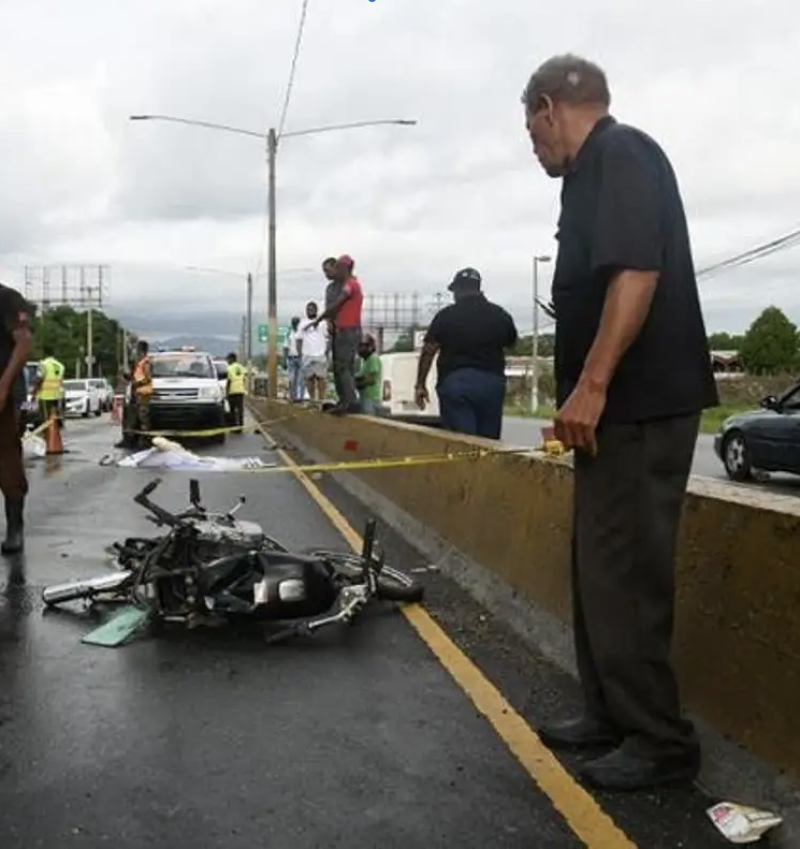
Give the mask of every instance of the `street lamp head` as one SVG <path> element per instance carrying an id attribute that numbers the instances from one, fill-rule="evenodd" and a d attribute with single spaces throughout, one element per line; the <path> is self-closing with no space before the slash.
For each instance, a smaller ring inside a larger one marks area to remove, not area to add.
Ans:
<path id="1" fill-rule="evenodd" d="M 548 255 L 541 255 L 533 258 L 538 262 L 545 263 L 551 262 L 551 257 Z"/>
<path id="2" fill-rule="evenodd" d="M 398 125 L 409 126 L 414 126 L 418 124 L 418 121 L 414 119 L 401 119 L 396 122 Z"/>

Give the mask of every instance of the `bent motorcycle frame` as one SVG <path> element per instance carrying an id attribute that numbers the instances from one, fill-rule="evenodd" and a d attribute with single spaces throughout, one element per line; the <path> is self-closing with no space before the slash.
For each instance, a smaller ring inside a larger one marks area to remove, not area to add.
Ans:
<path id="1" fill-rule="evenodd" d="M 383 566 L 383 556 L 376 557 L 376 538 L 377 524 L 374 519 L 369 519 L 366 526 L 360 558 L 363 582 L 342 587 L 339 592 L 336 612 L 308 620 L 287 622 L 287 627 L 270 636 L 270 642 L 301 634 L 311 634 L 322 628 L 339 624 L 349 624 L 360 609 L 364 607 L 377 592 L 377 578 Z M 108 601 L 132 601 L 130 597 L 124 598 L 125 594 L 135 589 L 140 569 L 118 570 L 110 574 L 48 586 L 42 590 L 42 599 L 46 605 L 51 606 L 75 600 L 83 600 L 90 603 L 104 596 L 118 596 Z M 190 480 L 190 509 L 177 517 L 151 501 L 149 497 L 162 481 L 155 478 L 133 500 L 152 514 L 151 519 L 155 524 L 171 526 L 170 536 L 188 518 L 214 520 L 214 516 L 208 513 L 201 503 L 198 480 Z M 235 508 L 216 517 L 231 521 L 235 512 L 246 502 L 241 496 Z M 188 621 L 189 616 L 162 616 L 166 621 Z M 156 550 L 147 555 L 148 560 L 163 548 L 159 543 Z M 280 546 L 277 542 L 268 538 L 271 545 Z"/>

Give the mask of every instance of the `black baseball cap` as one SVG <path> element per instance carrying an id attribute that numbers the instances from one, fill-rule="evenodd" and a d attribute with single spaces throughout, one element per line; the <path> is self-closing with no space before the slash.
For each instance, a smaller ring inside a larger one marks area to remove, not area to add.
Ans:
<path id="1" fill-rule="evenodd" d="M 448 287 L 449 292 L 459 288 L 480 289 L 482 279 L 480 273 L 474 268 L 468 267 L 461 270 L 456 273 Z"/>

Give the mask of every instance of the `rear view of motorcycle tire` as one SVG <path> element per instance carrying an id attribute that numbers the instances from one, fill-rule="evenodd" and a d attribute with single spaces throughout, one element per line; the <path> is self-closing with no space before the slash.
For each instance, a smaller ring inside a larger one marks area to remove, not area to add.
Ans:
<path id="1" fill-rule="evenodd" d="M 377 577 L 377 597 L 382 600 L 404 603 L 418 603 L 422 601 L 424 596 L 424 586 L 405 573 L 385 564 Z M 322 550 L 309 550 L 305 554 L 323 559 L 341 574 L 356 580 L 362 577 L 362 564 L 360 556 L 339 552 L 334 552 Z"/>

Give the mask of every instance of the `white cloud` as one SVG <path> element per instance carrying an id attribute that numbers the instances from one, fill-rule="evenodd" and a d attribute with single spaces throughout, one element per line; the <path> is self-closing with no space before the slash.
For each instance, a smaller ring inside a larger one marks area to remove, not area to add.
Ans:
<path id="1" fill-rule="evenodd" d="M 525 135 L 519 95 L 532 69 L 550 54 L 571 50 L 596 58 L 608 71 L 617 117 L 649 131 L 669 152 L 683 188 L 698 265 L 704 265 L 791 230 L 800 223 L 800 169 L 793 166 L 800 114 L 794 107 L 800 8 L 786 0 L 765 5 L 755 0 L 677 0 L 660 6 L 627 0 L 576 0 L 568 8 L 506 0 L 361 0 L 328 5 L 312 1 L 286 130 L 373 119 L 416 118 L 417 127 L 379 127 L 282 141 L 278 159 L 278 255 L 282 269 L 315 268 L 323 257 L 343 250 L 355 255 L 367 291 L 438 291 L 463 264 L 481 268 L 492 296 L 517 312 L 521 327 L 529 324 L 531 253 L 552 252 L 559 186 L 539 172 Z M 0 136 L 5 178 L 0 206 L 0 242 L 3 276 L 19 283 L 25 263 L 104 262 L 112 264 L 112 308 L 130 313 L 147 305 L 168 315 L 219 316 L 220 333 L 230 333 L 244 308 L 243 279 L 246 270 L 262 267 L 265 148 L 259 140 L 165 123 L 129 123 L 131 113 L 158 113 L 225 123 L 262 132 L 279 114 L 300 10 L 299 0 L 231 0 L 226 4 L 204 0 L 140 0 L 136 5 L 115 0 L 40 0 L 0 7 L 0 70 L 5 84 Z M 762 307 L 775 302 L 800 321 L 799 250 L 703 283 L 708 326 L 740 329 Z M 294 313 L 323 287 L 316 273 L 282 275 L 279 288 L 282 315 Z M 231 277 L 186 272 L 186 265 L 229 269 Z M 259 312 L 266 307 L 262 279 L 255 299 Z"/>

